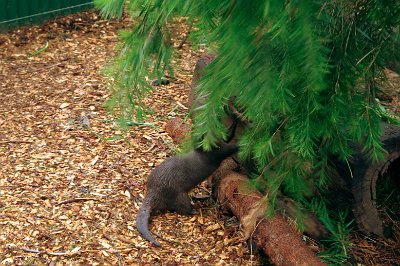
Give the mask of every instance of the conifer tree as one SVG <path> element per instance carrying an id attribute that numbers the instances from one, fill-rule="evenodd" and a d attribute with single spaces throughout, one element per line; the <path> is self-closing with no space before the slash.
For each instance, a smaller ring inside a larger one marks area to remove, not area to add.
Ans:
<path id="1" fill-rule="evenodd" d="M 347 0 L 329 1 L 209 0 L 198 1 L 164 0 L 94 0 L 105 17 L 120 17 L 124 7 L 137 22 L 131 29 L 122 33 L 120 52 L 111 67 L 110 74 L 113 78 L 113 96 L 108 103 L 124 117 L 142 116 L 146 107 L 141 100 L 152 90 L 144 77 L 153 76 L 161 77 L 170 66 L 172 52 L 168 24 L 174 17 L 186 16 L 193 22 L 195 30 L 192 41 L 205 44 L 219 55 L 207 68 L 199 90 L 201 94 L 206 96 L 206 102 L 198 111 L 194 121 L 194 136 L 205 136 L 201 144 L 207 149 L 218 140 L 225 137 L 226 130 L 221 121 L 228 100 L 233 98 L 250 125 L 240 137 L 240 157 L 253 160 L 257 167 L 258 180 L 263 179 L 263 189 L 273 204 L 279 190 L 301 203 L 312 187 L 323 188 L 328 180 L 327 172 L 330 158 L 334 155 L 345 161 L 353 154 L 351 142 L 363 142 L 365 152 L 378 161 L 384 153 L 380 140 L 382 120 L 395 122 L 380 104 L 377 98 L 381 82 L 384 78 L 384 64 L 394 55 L 387 52 L 395 46 L 400 18 L 400 2 L 396 0 Z"/>

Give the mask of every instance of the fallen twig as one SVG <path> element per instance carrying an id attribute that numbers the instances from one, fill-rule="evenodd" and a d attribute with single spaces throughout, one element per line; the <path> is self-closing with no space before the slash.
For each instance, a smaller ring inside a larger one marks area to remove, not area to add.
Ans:
<path id="1" fill-rule="evenodd" d="M 97 199 L 93 198 L 75 198 L 73 199 L 65 200 L 58 203 L 56 204 L 59 205 L 66 204 L 75 202 L 86 201 L 92 200 L 97 201 Z"/>
<path id="2" fill-rule="evenodd" d="M 75 255 L 79 253 L 79 249 L 75 251 L 74 250 L 66 252 L 52 252 L 36 250 L 37 249 L 20 248 L 20 250 L 24 251 L 24 252 L 40 254 L 44 254 L 54 256 L 66 256 Z"/>
<path id="3" fill-rule="evenodd" d="M 126 126 L 146 126 L 152 128 L 158 129 L 159 128 L 155 125 L 151 123 L 144 122 L 132 121 L 126 121 L 124 122 Z M 100 122 L 105 123 L 118 123 L 118 121 L 107 119 L 108 120 L 103 120 Z"/>
<path id="4" fill-rule="evenodd" d="M 143 152 L 145 153 L 149 152 L 151 150 L 155 147 L 155 144 L 153 143 L 150 148 L 147 149 Z"/>
<path id="5" fill-rule="evenodd" d="M 104 233 L 101 235 L 106 239 L 111 242 L 116 241 L 114 239 Z"/>
<path id="6" fill-rule="evenodd" d="M 228 106 L 233 114 L 242 122 L 246 125 L 250 125 L 250 121 L 245 118 L 243 114 L 244 113 L 242 113 L 238 110 L 237 109 L 231 100 L 230 98 L 228 101 Z"/>
<path id="7" fill-rule="evenodd" d="M 41 253 L 41 251 L 37 250 L 30 249 L 26 248 L 20 248 L 21 250 L 29 253 Z"/>
<path id="8" fill-rule="evenodd" d="M 7 141 L 0 141 L 0 145 L 2 145 L 12 143 L 17 143 L 17 144 L 21 143 L 25 143 L 29 144 L 33 143 L 32 141 L 28 141 L 16 140 L 11 140 Z"/>

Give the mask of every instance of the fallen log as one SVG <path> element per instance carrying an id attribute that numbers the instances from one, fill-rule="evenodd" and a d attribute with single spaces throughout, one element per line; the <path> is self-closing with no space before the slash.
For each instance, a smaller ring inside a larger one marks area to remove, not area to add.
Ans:
<path id="1" fill-rule="evenodd" d="M 253 222 L 255 227 L 251 234 L 251 241 L 266 254 L 274 265 L 325 265 L 308 247 L 302 240 L 298 232 L 291 226 L 287 222 L 283 216 L 276 214 L 270 218 L 265 217 L 264 211 L 259 212 L 260 203 L 263 202 L 263 195 L 257 191 L 246 189 L 246 176 L 240 174 L 232 170 L 236 167 L 236 163 L 231 159 L 227 159 L 213 175 L 213 179 L 216 195 L 222 207 L 231 210 L 242 222 L 250 219 L 247 218 L 256 218 Z M 263 215 L 253 215 L 258 212 Z"/>
<path id="2" fill-rule="evenodd" d="M 168 120 L 164 128 L 166 132 L 172 139 L 175 144 L 177 144 L 181 143 L 184 139 L 189 137 L 190 135 L 190 128 L 191 127 L 186 124 L 185 124 L 184 120 L 178 117 L 175 117 L 175 118 Z"/>
<path id="3" fill-rule="evenodd" d="M 364 146 L 361 144 L 355 144 L 356 153 L 349 161 L 349 167 L 343 162 L 336 162 L 336 168 L 340 177 L 336 177 L 334 181 L 340 181 L 339 178 L 341 178 L 348 188 L 351 188 L 352 199 L 349 203 L 353 205 L 352 209 L 356 219 L 359 229 L 366 234 L 374 234 L 383 237 L 391 237 L 391 228 L 384 224 L 379 215 L 376 204 L 377 193 L 376 188 L 377 181 L 388 169 L 391 164 L 400 159 L 400 128 L 397 126 L 383 123 L 383 133 L 381 139 L 383 146 L 387 152 L 382 160 L 378 161 L 373 161 L 363 152 Z"/>
<path id="4" fill-rule="evenodd" d="M 198 60 L 195 66 L 190 91 L 188 96 L 189 96 L 188 102 L 187 105 L 190 109 L 191 110 L 189 114 L 192 119 L 193 119 L 195 113 L 197 108 L 205 103 L 205 99 L 200 97 L 197 91 L 198 89 L 198 83 L 200 79 L 204 76 L 204 68 L 208 65 L 216 58 L 216 54 L 206 54 Z"/>

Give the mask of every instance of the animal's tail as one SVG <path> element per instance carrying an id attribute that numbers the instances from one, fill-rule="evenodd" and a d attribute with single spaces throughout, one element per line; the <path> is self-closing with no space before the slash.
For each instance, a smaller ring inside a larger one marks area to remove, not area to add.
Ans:
<path id="1" fill-rule="evenodd" d="M 149 197 L 146 196 L 139 210 L 136 220 L 136 226 L 138 230 L 142 237 L 146 239 L 158 247 L 162 245 L 151 235 L 151 234 L 148 228 L 149 221 L 151 212 L 151 203 Z"/>

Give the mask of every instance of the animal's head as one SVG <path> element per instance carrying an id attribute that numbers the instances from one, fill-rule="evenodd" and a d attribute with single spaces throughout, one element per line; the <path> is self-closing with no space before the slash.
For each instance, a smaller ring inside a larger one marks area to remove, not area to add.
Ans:
<path id="1" fill-rule="evenodd" d="M 232 155 L 238 151 L 238 146 L 234 143 L 227 143 L 222 141 L 216 144 L 218 145 L 213 147 L 208 151 L 204 151 L 202 147 L 197 148 L 196 151 L 203 155 L 207 157 L 208 160 L 214 163 L 219 163 L 226 158 Z"/>

